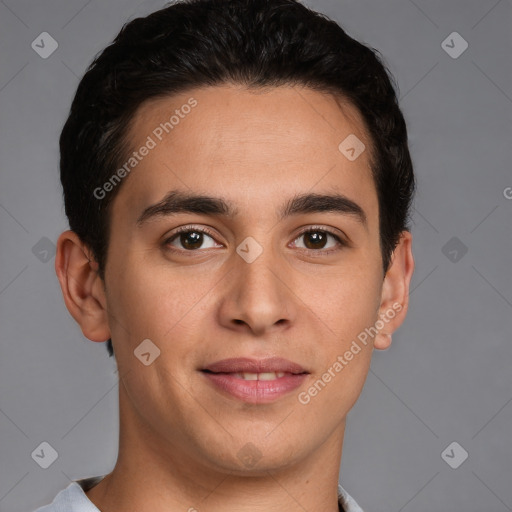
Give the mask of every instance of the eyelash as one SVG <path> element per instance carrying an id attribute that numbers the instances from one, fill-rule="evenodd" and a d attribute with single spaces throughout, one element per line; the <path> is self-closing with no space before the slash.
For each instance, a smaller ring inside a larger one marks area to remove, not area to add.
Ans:
<path id="1" fill-rule="evenodd" d="M 308 233 L 314 232 L 318 232 L 330 235 L 338 242 L 339 246 L 335 248 L 331 248 L 326 250 L 317 249 L 298 248 L 312 253 L 329 254 L 349 245 L 346 241 L 338 235 L 328 229 L 318 226 L 311 226 L 298 233 L 294 240 Z M 191 253 L 200 251 L 200 249 L 192 250 L 176 249 L 168 244 L 176 239 L 180 234 L 185 233 L 194 232 L 205 233 L 215 240 L 215 234 L 207 228 L 198 228 L 190 225 L 177 228 L 176 230 L 170 237 L 165 240 L 163 244 L 168 251 L 181 254 L 186 253 Z"/>

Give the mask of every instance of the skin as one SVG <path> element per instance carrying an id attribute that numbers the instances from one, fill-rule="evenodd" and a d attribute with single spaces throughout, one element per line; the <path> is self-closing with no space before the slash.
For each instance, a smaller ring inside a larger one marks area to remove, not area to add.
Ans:
<path id="1" fill-rule="evenodd" d="M 388 349 L 392 333 L 401 325 L 407 313 L 409 288 L 414 266 L 411 234 L 404 230 L 388 271 L 384 277 L 379 242 L 377 193 L 369 167 L 370 142 L 356 108 L 346 103 L 342 109 L 332 96 L 304 88 L 281 87 L 255 92 L 240 86 L 225 85 L 188 91 L 179 95 L 145 102 L 136 113 L 128 135 L 134 149 L 140 147 L 156 127 L 193 96 L 199 104 L 125 178 L 113 202 L 105 283 L 100 279 L 91 252 L 72 231 L 63 232 L 58 241 L 56 268 L 66 305 L 88 339 L 99 342 L 112 337 L 119 373 L 120 436 L 119 455 L 114 470 L 86 494 L 102 512 L 187 510 L 230 511 L 337 511 L 337 488 L 346 416 L 360 395 L 368 372 L 373 349 Z M 248 404 L 219 392 L 209 384 L 199 369 L 217 360 L 233 357 L 285 357 L 311 372 L 300 388 L 270 404 Z M 155 217 L 139 227 L 135 224 L 142 211 L 175 189 L 222 197 L 239 211 L 233 218 L 185 213 Z M 333 212 L 305 213 L 279 220 L 278 213 L 284 202 L 297 193 L 342 193 L 362 207 L 368 220 L 365 227 L 355 216 Z M 298 401 L 298 393 L 311 387 L 363 331 L 395 305 L 402 307 L 382 329 L 306 406 Z M 177 227 L 192 224 L 194 228 L 208 227 L 216 236 L 205 235 L 199 249 L 187 250 L 178 239 L 165 244 Z M 299 236 L 301 229 L 313 226 L 332 230 L 349 241 L 345 247 L 329 236 L 325 243 L 308 248 L 308 235 Z M 354 161 L 349 161 L 337 147 L 351 133 L 365 143 L 367 149 Z M 152 364 L 145 366 L 134 355 L 134 349 L 147 337 L 162 351 Z M 250 235 L 264 250 L 254 262 L 248 264 L 235 250 Z M 243 449 L 255 452 L 256 464 L 249 467 L 236 455 Z M 169 252 L 169 245 L 181 253 Z"/>

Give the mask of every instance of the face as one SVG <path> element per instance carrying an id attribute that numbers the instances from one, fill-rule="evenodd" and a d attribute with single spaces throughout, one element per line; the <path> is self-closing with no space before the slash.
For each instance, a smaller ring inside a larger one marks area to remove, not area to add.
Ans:
<path id="1" fill-rule="evenodd" d="M 377 194 L 369 166 L 369 141 L 357 111 L 346 103 L 341 110 L 334 98 L 305 88 L 279 87 L 253 93 L 242 87 L 224 86 L 193 90 L 177 96 L 149 101 L 139 109 L 130 128 L 129 140 L 136 155 L 112 204 L 111 231 L 105 277 L 108 323 L 120 372 L 122 421 L 143 432 L 146 444 L 164 452 L 179 449 L 193 460 L 234 472 L 263 471 L 284 467 L 307 457 L 337 433 L 360 393 L 369 368 L 374 339 L 367 333 L 383 314 L 383 276 L 379 237 Z M 356 159 L 349 159 L 338 147 L 351 134 L 367 147 Z"/>

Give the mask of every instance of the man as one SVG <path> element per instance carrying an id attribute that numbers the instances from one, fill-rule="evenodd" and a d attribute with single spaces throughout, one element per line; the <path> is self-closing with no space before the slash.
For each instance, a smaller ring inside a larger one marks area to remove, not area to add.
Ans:
<path id="1" fill-rule="evenodd" d="M 409 286 L 414 267 L 408 218 L 415 185 L 406 128 L 389 75 L 374 51 L 349 37 L 337 24 L 294 0 L 191 0 L 176 3 L 125 26 L 112 44 L 97 57 L 81 81 L 61 137 L 61 178 L 70 228 L 58 240 L 56 268 L 66 306 L 89 340 L 107 343 L 118 364 L 120 421 L 119 456 L 111 474 L 74 482 L 40 512 L 197 511 L 263 511 L 356 512 L 362 509 L 338 482 L 346 416 L 361 393 L 374 349 L 387 349 L 408 308 Z"/>

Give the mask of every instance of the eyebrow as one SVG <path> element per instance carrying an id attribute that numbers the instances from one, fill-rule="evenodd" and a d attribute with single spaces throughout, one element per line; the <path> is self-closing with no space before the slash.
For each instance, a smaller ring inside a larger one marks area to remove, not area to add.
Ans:
<path id="1" fill-rule="evenodd" d="M 157 203 L 149 206 L 141 213 L 136 222 L 139 227 L 150 220 L 159 217 L 182 213 L 186 213 L 230 217 L 235 217 L 240 211 L 228 201 L 221 198 L 173 190 Z M 322 194 L 306 193 L 295 195 L 284 204 L 279 213 L 280 220 L 290 216 L 309 213 L 330 212 L 348 215 L 353 217 L 367 229 L 367 218 L 365 212 L 356 202 L 341 194 Z"/>

